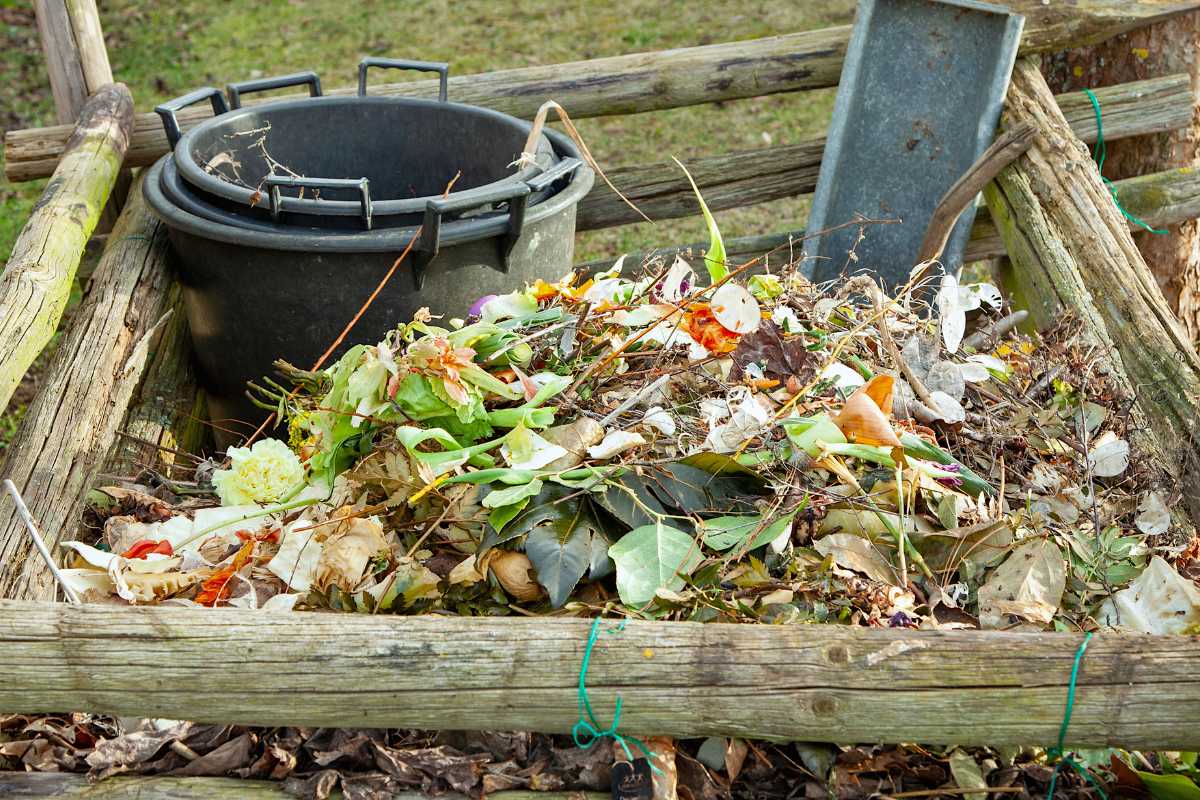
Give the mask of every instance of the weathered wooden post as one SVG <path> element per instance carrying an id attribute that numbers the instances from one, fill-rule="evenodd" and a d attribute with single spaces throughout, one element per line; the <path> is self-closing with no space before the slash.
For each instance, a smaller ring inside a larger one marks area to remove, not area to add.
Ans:
<path id="1" fill-rule="evenodd" d="M 1006 127 L 1030 122 L 1038 129 L 1032 147 L 989 186 L 985 195 L 1035 322 L 1042 326 L 1053 323 L 1065 309 L 1077 315 L 1095 340 L 1113 378 L 1135 400 L 1135 424 L 1145 429 L 1139 437 L 1149 455 L 1161 457 L 1165 470 L 1181 478 L 1185 504 L 1194 523 L 1200 519 L 1200 358 L 1167 304 L 1085 146 L 1071 132 L 1034 60 L 1019 61 L 1014 71 L 1003 120 Z"/>
<path id="2" fill-rule="evenodd" d="M 80 519 L 86 494 L 124 424 L 127 409 L 137 401 L 152 352 L 170 341 L 183 350 L 170 353 L 178 359 L 185 353 L 186 338 L 162 339 L 163 327 L 179 313 L 177 288 L 168 265 L 166 234 L 158 222 L 145 210 L 140 191 L 134 191 L 110 237 L 84 302 L 75 314 L 48 369 L 42 389 L 34 399 L 0 466 L 0 476 L 14 480 L 52 548 L 61 539 L 70 539 Z M 37 557 L 14 509 L 8 504 L 0 506 L 0 597 L 52 599 L 55 587 L 45 564 Z"/>
<path id="3" fill-rule="evenodd" d="M 117 178 L 130 137 L 133 117 L 133 101 L 125 85 L 111 84 L 96 94 L 84 108 L 67 151 L 18 239 L 0 281 L 0 409 L 6 405 L 19 381 L 57 329 L 85 246 L 94 229 Z"/>

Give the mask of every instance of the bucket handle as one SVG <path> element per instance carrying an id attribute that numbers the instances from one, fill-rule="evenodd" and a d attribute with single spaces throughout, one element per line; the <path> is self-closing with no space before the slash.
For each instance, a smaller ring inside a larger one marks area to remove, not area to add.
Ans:
<path id="1" fill-rule="evenodd" d="M 516 182 L 473 193 L 469 196 L 456 199 L 436 199 L 428 201 L 422 224 L 420 235 L 414 247 L 413 273 L 415 288 L 419 291 L 423 285 L 426 268 L 437 255 L 440 248 L 440 234 L 443 215 L 449 213 L 461 213 L 492 203 L 508 201 L 508 228 L 499 241 L 500 271 L 507 274 L 509 267 L 509 256 L 522 232 L 531 191 L 526 183 Z"/>
<path id="2" fill-rule="evenodd" d="M 281 210 L 281 198 L 280 187 L 324 189 L 355 189 L 359 191 L 362 217 L 366 230 L 372 230 L 372 203 L 369 191 L 369 180 L 365 177 L 358 179 L 341 179 L 283 176 L 272 174 L 263 179 L 263 185 L 269 187 L 269 208 L 272 219 L 278 221 Z"/>
<path id="3" fill-rule="evenodd" d="M 228 94 L 230 107 L 235 110 L 241 108 L 241 95 L 262 91 L 285 88 L 293 86 L 306 85 L 310 86 L 310 96 L 314 97 L 323 96 L 319 77 L 314 71 L 304 71 L 286 75 L 250 80 L 232 83 L 227 85 L 226 90 Z"/>
<path id="4" fill-rule="evenodd" d="M 571 157 L 563 159 L 547 170 L 531 178 L 526 182 L 532 193 L 543 191 L 559 180 L 573 175 L 583 163 L 580 159 Z"/>
<path id="5" fill-rule="evenodd" d="M 156 106 L 154 110 L 162 120 L 165 133 L 171 148 L 175 147 L 182 135 L 177 116 L 177 112 L 190 105 L 206 100 L 210 100 L 214 116 L 219 116 L 229 110 L 221 90 L 214 87 L 204 87 Z"/>
<path id="6" fill-rule="evenodd" d="M 358 69 L 358 96 L 366 96 L 367 72 L 369 67 L 404 69 L 426 72 L 434 72 L 440 75 L 439 91 L 439 101 L 447 102 L 448 76 L 448 64 L 444 62 L 432 62 L 374 57 L 367 56 L 361 60 Z"/>

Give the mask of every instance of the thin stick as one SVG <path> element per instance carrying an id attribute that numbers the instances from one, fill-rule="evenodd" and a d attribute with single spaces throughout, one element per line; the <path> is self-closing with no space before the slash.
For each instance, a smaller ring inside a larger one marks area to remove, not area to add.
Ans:
<path id="1" fill-rule="evenodd" d="M 598 424 L 602 427 L 606 426 L 614 421 L 621 414 L 638 403 L 645 397 L 650 395 L 666 382 L 670 379 L 671 375 L 663 375 L 656 380 L 640 389 L 620 404 L 611 412 L 600 420 Z"/>
<path id="2" fill-rule="evenodd" d="M 331 345 L 314 364 L 310 371 L 314 372 L 321 368 L 325 362 L 342 343 L 350 332 L 369 308 L 390 280 L 400 265 L 408 255 L 422 231 L 419 225 L 414 231 L 408 243 L 401 254 L 395 261 L 369 297 Z M 273 412 L 255 431 L 246 442 L 246 447 L 254 442 L 276 418 Z M 288 399 L 296 395 L 294 390 L 289 394 Z"/>
<path id="3" fill-rule="evenodd" d="M 22 519 L 36 548 L 44 560 L 52 574 L 61 586 L 66 597 L 71 604 L 82 605 L 82 600 L 62 575 L 45 545 L 34 520 L 16 486 L 10 479 L 5 479 L 3 483 L 4 487 L 12 497 L 19 515 Z"/>
<path id="4" fill-rule="evenodd" d="M 908 798 L 935 797 L 948 794 L 955 795 L 963 795 L 977 793 L 1023 793 L 1025 789 L 1019 786 L 1000 786 L 998 787 L 973 787 L 969 788 L 959 787 L 947 787 L 925 790 L 919 790 L 890 794 L 881 794 L 880 798 Z"/>
<path id="5" fill-rule="evenodd" d="M 932 216 L 917 257 L 917 263 L 926 265 L 915 278 L 914 283 L 920 280 L 928 266 L 940 257 L 960 215 L 996 175 L 1031 147 L 1036 130 L 1033 125 L 1026 122 L 1001 134 L 994 142 L 950 188 L 941 199 Z"/>

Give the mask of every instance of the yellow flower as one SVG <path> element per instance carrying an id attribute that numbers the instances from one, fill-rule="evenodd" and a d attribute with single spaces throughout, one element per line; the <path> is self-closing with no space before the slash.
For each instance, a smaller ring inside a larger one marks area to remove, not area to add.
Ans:
<path id="1" fill-rule="evenodd" d="M 283 442 L 275 439 L 265 439 L 256 443 L 250 448 L 230 448 L 228 452 L 232 468 L 213 472 L 212 482 L 223 506 L 276 502 L 305 480 L 304 469 L 295 453 Z"/>

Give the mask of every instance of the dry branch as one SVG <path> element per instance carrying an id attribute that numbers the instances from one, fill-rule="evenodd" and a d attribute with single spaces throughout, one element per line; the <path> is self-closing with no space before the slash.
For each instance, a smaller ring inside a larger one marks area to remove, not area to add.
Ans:
<path id="1" fill-rule="evenodd" d="M 44 531 L 50 547 L 63 538 L 72 538 L 81 517 L 84 498 L 138 389 L 157 338 L 156 327 L 170 308 L 173 277 L 167 267 L 165 231 L 145 210 L 140 191 L 135 191 L 109 239 L 84 301 L 72 319 L 41 386 L 0 466 L 0 478 L 12 478 Z M 20 521 L 9 503 L 0 506 L 0 596 L 45 599 L 52 597 L 55 589 L 46 566 L 35 555 Z"/>
<path id="2" fill-rule="evenodd" d="M 578 673 L 591 621 L 578 619 L 407 617 L 155 607 L 74 606 L 0 601 L 0 651 L 5 652 L 5 680 L 0 683 L 0 712 L 75 710 L 220 723 L 568 732 L 577 720 Z M 615 697 L 624 697 L 621 729 L 683 738 L 714 735 L 835 742 L 862 741 L 986 744 L 1050 744 L 1057 736 L 1079 635 L 972 631 L 935 632 L 826 626 L 735 625 L 630 622 L 620 635 L 603 636 L 592 657 L 587 685 L 599 720 L 611 719 Z M 1069 740 L 1074 745 L 1190 750 L 1200 746 L 1199 638 L 1100 635 L 1091 641 L 1081 668 Z"/>
<path id="3" fill-rule="evenodd" d="M 837 85 L 851 26 L 843 26 L 752 40 L 533 67 L 527 67 L 450 78 L 449 93 L 451 100 L 490 107 L 530 119 L 547 98 L 560 102 L 574 118 L 634 113 Z M 1050 51 L 1104 39 L 1200 5 L 1197 0 L 1164 3 L 1151 0 L 1083 0 L 1070 4 L 1044 4 L 1039 0 L 1018 0 L 1007 5 L 1027 14 L 1022 52 Z M 60 126 L 11 132 L 6 139 L 5 170 L 10 181 L 26 180 L 48 175 L 69 132 Z M 130 165 L 148 165 L 168 150 L 160 121 L 153 113 L 138 114 L 130 155 Z M 436 80 L 374 86 L 371 93 L 436 97 Z M 179 115 L 185 130 L 211 113 L 199 107 Z M 350 94 L 356 90 L 346 87 L 329 94 Z"/>
<path id="4" fill-rule="evenodd" d="M 118 173 L 127 148 L 134 103 L 124 84 L 109 84 L 88 101 L 73 132 L 68 150 L 18 238 L 0 281 L 0 409 L 4 408 L 23 375 L 55 333 L 67 303 L 74 278 L 87 241 L 95 228 Z"/>

